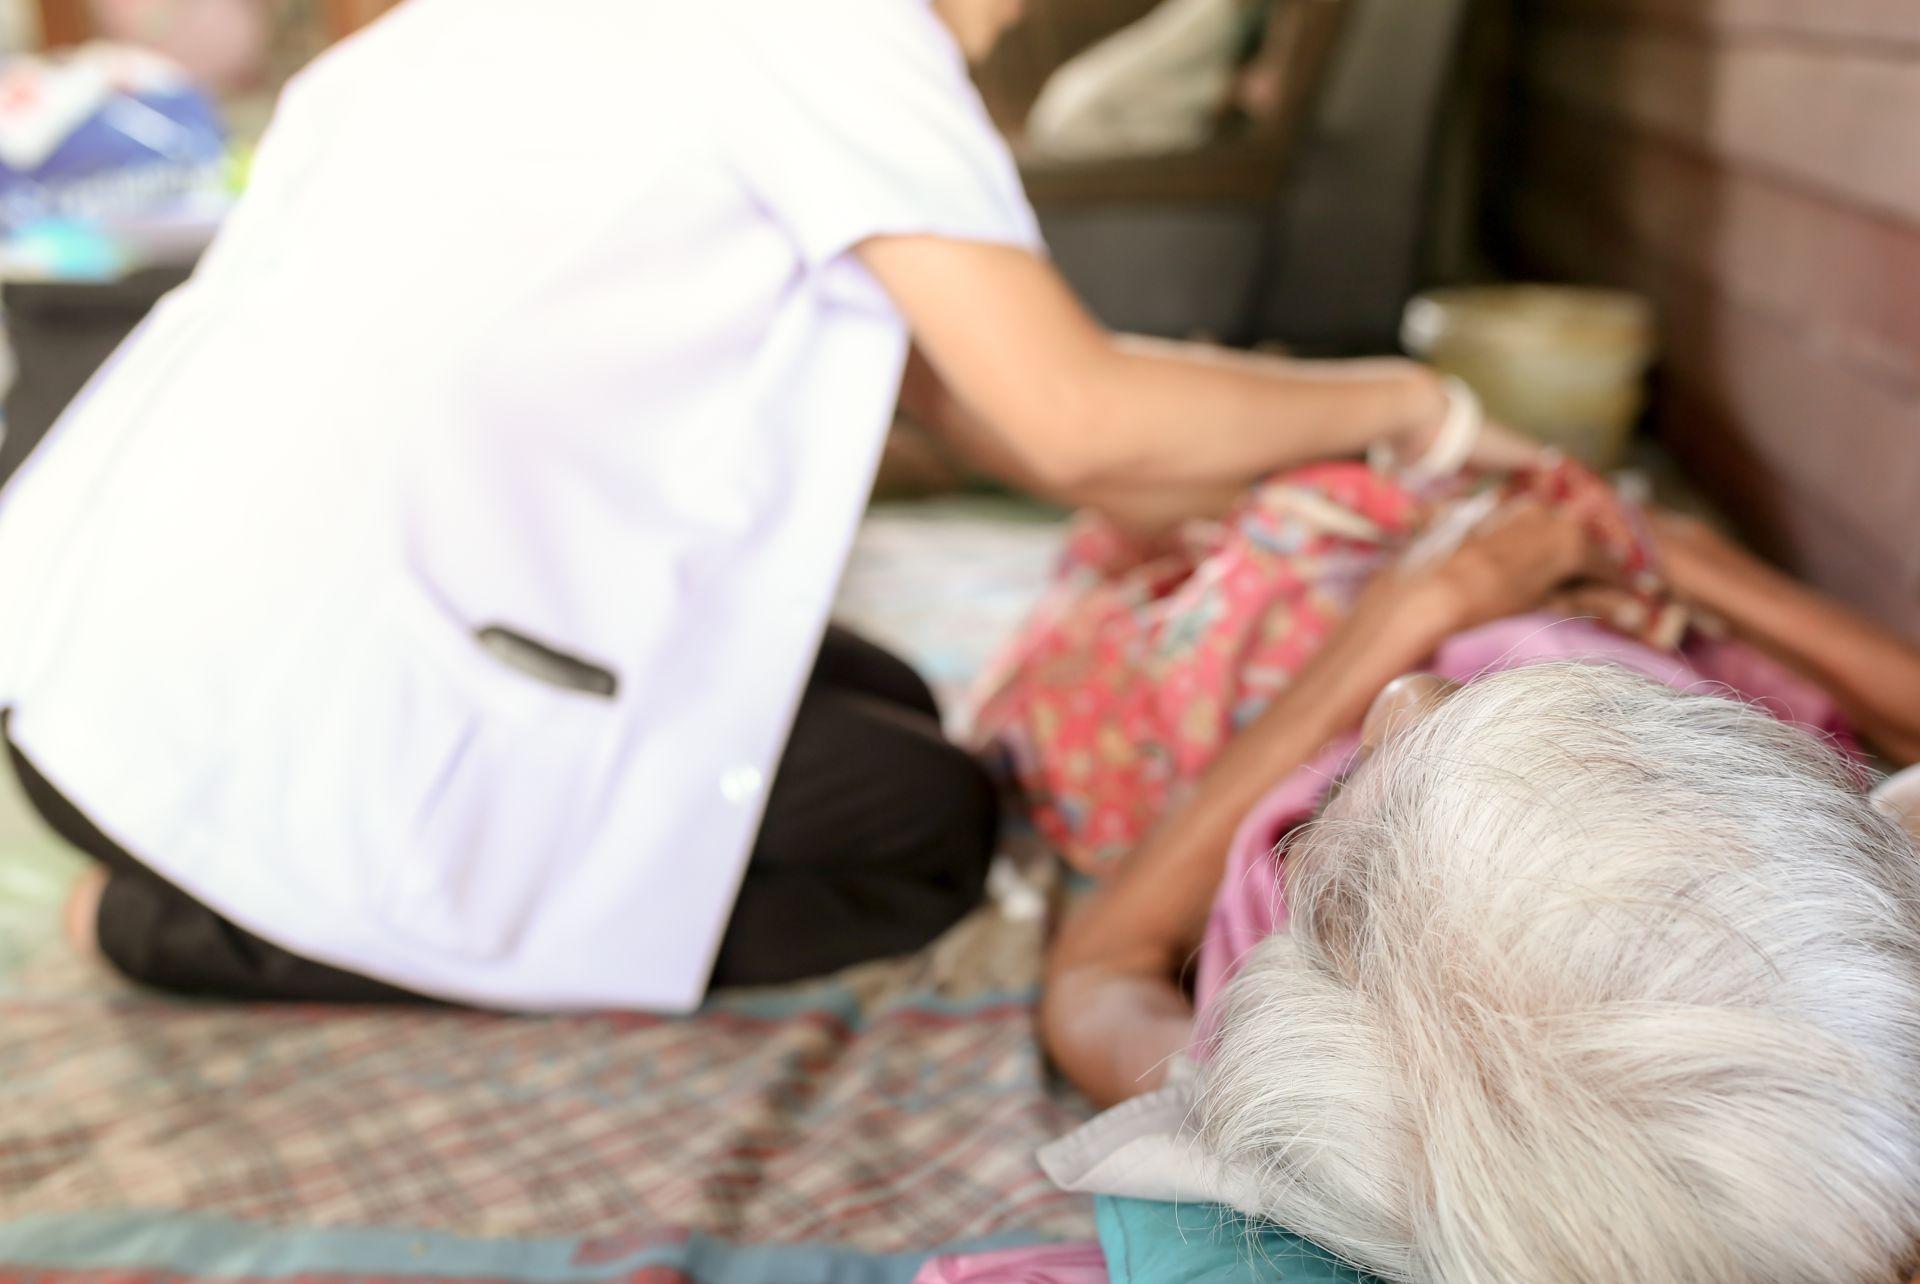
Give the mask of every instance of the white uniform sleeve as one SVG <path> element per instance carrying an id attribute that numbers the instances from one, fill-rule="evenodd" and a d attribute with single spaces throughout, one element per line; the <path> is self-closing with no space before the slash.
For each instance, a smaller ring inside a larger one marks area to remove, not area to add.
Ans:
<path id="1" fill-rule="evenodd" d="M 1041 249 L 1040 235 L 1007 147 L 992 125 L 956 46 L 926 0 L 730 0 L 719 20 L 731 60 L 720 121 L 727 149 L 753 193 L 791 233 L 809 265 L 824 265 L 868 237 L 886 234 L 928 234 Z"/>

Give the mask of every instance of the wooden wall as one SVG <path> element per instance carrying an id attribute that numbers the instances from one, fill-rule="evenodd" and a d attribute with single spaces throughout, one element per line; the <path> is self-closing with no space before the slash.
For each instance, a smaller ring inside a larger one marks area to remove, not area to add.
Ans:
<path id="1" fill-rule="evenodd" d="M 42 44 L 54 48 L 82 43 L 92 36 L 92 19 L 85 0 L 36 0 Z"/>
<path id="2" fill-rule="evenodd" d="M 1133 22 L 1153 8 L 1156 0 L 1028 0 L 1022 19 L 1003 39 L 975 75 L 987 105 L 1001 129 L 1017 136 L 1047 77 L 1069 58 L 1108 35 Z"/>
<path id="3" fill-rule="evenodd" d="M 325 0 L 321 6 L 329 30 L 335 39 L 342 38 L 371 22 L 393 7 L 399 0 Z"/>
<path id="4" fill-rule="evenodd" d="M 87 0 L 36 0 L 43 42 L 49 48 L 83 43 L 94 35 L 94 24 Z M 318 0 L 316 7 L 328 39 L 340 39 L 370 22 L 392 7 L 399 0 Z M 277 7 L 282 10 L 299 7 L 282 3 Z"/>
<path id="5" fill-rule="evenodd" d="M 1661 301 L 1668 348 L 1655 421 L 1673 450 L 1767 551 L 1819 583 L 1920 637 L 1920 0 L 1519 0 L 1504 216 L 1518 271 L 1637 286 Z"/>

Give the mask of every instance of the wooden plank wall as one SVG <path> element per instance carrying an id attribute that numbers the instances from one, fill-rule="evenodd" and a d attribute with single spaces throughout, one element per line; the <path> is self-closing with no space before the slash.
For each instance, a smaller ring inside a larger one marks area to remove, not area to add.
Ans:
<path id="1" fill-rule="evenodd" d="M 39 28 L 43 45 L 49 48 L 55 48 L 83 43 L 92 35 L 92 22 L 85 0 L 38 0 Z"/>
<path id="2" fill-rule="evenodd" d="M 325 0 L 321 7 L 326 19 L 327 29 L 333 39 L 341 39 L 375 20 L 393 7 L 399 0 Z"/>
<path id="3" fill-rule="evenodd" d="M 43 44 L 50 48 L 83 43 L 94 36 L 94 23 L 88 8 L 88 0 L 36 0 Z M 327 40 L 341 39 L 366 25 L 392 7 L 399 0 L 320 0 L 318 7 L 323 19 Z M 294 8 L 284 4 L 279 6 L 277 12 Z"/>
<path id="4" fill-rule="evenodd" d="M 1655 415 L 1661 434 L 1704 486 L 1780 561 L 1920 638 L 1920 0 L 1519 0 L 1504 237 L 1521 272 L 1629 285 L 1650 292 L 1661 303 L 1668 351 Z"/>
<path id="5" fill-rule="evenodd" d="M 1019 23 L 1007 33 L 988 60 L 974 74 L 990 112 L 1003 130 L 1017 136 L 1047 77 L 1065 61 L 1097 41 L 1138 19 L 1154 7 L 1156 0 L 1029 0 Z"/>

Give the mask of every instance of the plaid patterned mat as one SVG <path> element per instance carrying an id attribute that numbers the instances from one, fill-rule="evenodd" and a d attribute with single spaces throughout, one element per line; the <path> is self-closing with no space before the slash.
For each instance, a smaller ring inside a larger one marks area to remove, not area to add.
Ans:
<path id="1" fill-rule="evenodd" d="M 1052 1189 L 1032 1163 L 1032 1149 L 1077 1121 L 1075 1107 L 1048 1088 L 1030 1028 L 1040 926 L 986 910 L 918 959 L 857 969 L 829 983 L 733 998 L 688 1021 L 632 1017 L 507 1018 L 460 1012 L 239 1007 L 165 1002 L 94 982 L 95 998 L 7 1000 L 0 1052 L 0 1219 L 112 1209 L 179 1210 L 294 1227 L 401 1227 L 487 1237 L 614 1236 L 674 1227 L 749 1242 L 830 1242 L 883 1253 L 1021 1231 L 1065 1235 L 1085 1230 L 1089 1210 Z M 47 989 L 68 989 L 79 977 L 45 975 Z"/>
<path id="2" fill-rule="evenodd" d="M 138 993 L 49 949 L 38 954 L 0 996 L 0 1267 L 73 1262 L 74 1230 L 105 1214 L 195 1215 L 296 1232 L 385 1229 L 484 1238 L 576 1237 L 588 1257 L 703 1236 L 738 1244 L 821 1244 L 883 1255 L 983 1239 L 1077 1237 L 1090 1233 L 1091 1208 L 1050 1188 L 1031 1158 L 1036 1146 L 1077 1122 L 1082 1108 L 1047 1081 L 1030 1026 L 1043 929 L 1026 904 L 983 909 L 919 958 L 864 967 L 819 984 L 731 997 L 688 1021 L 630 1017 L 509 1018 L 451 1011 L 331 1010 L 187 1004 Z M 876 521 L 850 578 L 844 615 L 925 656 L 951 689 L 1009 627 L 1048 562 L 1051 532 L 962 516 L 921 514 Z M 121 1247 L 102 1243 L 99 1268 L 162 1267 Z"/>

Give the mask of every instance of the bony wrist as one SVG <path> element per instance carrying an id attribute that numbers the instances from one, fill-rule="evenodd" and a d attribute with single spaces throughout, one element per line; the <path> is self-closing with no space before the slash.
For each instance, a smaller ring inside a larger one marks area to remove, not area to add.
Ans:
<path id="1" fill-rule="evenodd" d="M 1466 594 L 1449 578 L 1426 569 L 1397 568 L 1378 578 L 1362 609 L 1373 616 L 1377 627 L 1405 640 L 1410 650 L 1423 655 L 1464 627 L 1467 605 Z"/>

